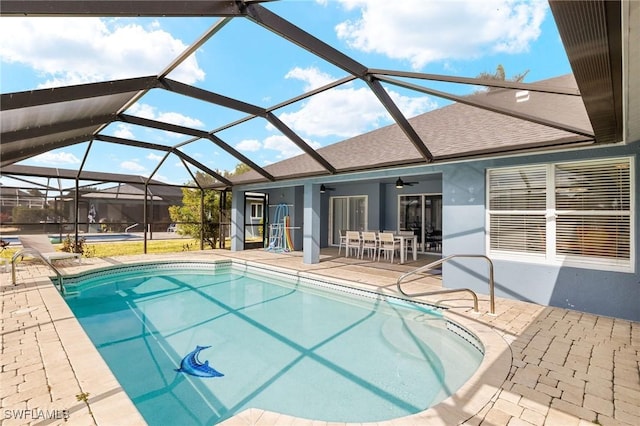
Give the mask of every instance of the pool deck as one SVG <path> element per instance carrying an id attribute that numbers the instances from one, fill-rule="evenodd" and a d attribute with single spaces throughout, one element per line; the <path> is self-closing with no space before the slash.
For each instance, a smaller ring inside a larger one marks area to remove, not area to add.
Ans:
<path id="1" fill-rule="evenodd" d="M 498 298 L 496 302 L 496 315 L 489 315 L 488 297 L 480 294 L 480 314 L 473 313 L 470 295 L 460 293 L 422 298 L 449 307 L 446 317 L 471 329 L 489 345 L 487 352 L 491 354 L 475 377 L 451 398 L 421 414 L 373 424 L 394 426 L 427 424 L 506 425 L 640 425 L 640 323 Z M 0 272 L 0 287 L 2 295 L 2 338 L 0 384 L 0 425 L 145 425 L 144 421 L 109 370 L 49 279 L 50 270 L 36 262 L 20 262 L 17 271 L 18 285 L 12 285 L 10 271 Z M 400 273 L 414 268 L 417 264 L 393 265 L 335 256 L 335 251 L 323 251 L 320 264 L 304 265 L 300 255 L 275 254 L 257 250 L 232 253 L 222 250 L 211 251 L 83 259 L 82 265 L 68 260 L 58 264 L 65 275 L 106 266 L 158 260 L 211 260 L 232 259 L 320 275 L 335 279 L 352 281 L 354 286 L 396 296 L 395 282 Z M 341 424 L 306 420 L 250 408 L 223 423 L 229 425 L 337 425 Z M 407 290 L 442 289 L 438 277 L 426 277 L 407 283 Z"/>

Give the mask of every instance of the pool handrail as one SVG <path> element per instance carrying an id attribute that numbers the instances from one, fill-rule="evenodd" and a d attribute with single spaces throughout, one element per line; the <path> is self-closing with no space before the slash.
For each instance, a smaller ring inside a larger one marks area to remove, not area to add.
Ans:
<path id="1" fill-rule="evenodd" d="M 135 224 L 129 226 L 125 228 L 124 232 L 128 232 L 132 229 L 139 225 L 139 223 L 135 223 Z"/>
<path id="2" fill-rule="evenodd" d="M 16 261 L 19 256 L 21 258 L 25 255 L 29 255 L 33 257 L 41 260 L 52 269 L 56 274 L 58 278 L 59 288 L 60 293 L 64 295 L 63 277 L 59 270 L 38 251 L 32 248 L 23 248 L 16 252 L 13 256 L 11 261 L 12 267 L 12 284 L 16 286 Z"/>
<path id="3" fill-rule="evenodd" d="M 495 312 L 494 270 L 493 263 L 489 257 L 479 254 L 453 254 L 408 272 L 402 275 L 398 278 L 396 283 L 398 291 L 406 297 L 416 297 L 449 293 L 460 292 L 468 292 L 473 296 L 474 302 L 474 311 L 478 313 L 478 299 L 477 295 L 473 290 L 466 288 L 439 290 L 429 292 L 409 294 L 402 290 L 401 283 L 405 278 L 414 274 L 423 272 L 445 263 L 451 259 L 463 257 L 468 258 L 482 258 L 488 261 L 489 267 L 489 278 L 490 308 L 490 312 L 493 316 Z"/>

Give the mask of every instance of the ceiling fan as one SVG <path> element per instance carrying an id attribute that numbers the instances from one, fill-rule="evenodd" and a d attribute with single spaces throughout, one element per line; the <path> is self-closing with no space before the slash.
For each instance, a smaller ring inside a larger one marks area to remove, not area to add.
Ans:
<path id="1" fill-rule="evenodd" d="M 396 181 L 395 185 L 397 189 L 400 189 L 404 187 L 405 186 L 414 186 L 412 185 L 419 183 L 417 182 L 405 182 L 400 178 L 399 177 Z"/>

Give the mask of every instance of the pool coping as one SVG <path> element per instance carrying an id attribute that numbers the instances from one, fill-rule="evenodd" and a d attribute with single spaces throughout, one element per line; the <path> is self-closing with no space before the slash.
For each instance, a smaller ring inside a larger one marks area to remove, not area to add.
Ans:
<path id="1" fill-rule="evenodd" d="M 89 397 L 90 410 L 97 424 L 113 424 L 115 414 L 118 425 L 137 425 L 146 423 L 82 328 L 52 281 L 48 279 L 50 284 L 41 289 L 44 303 L 51 314 L 51 319 L 56 326 L 62 344 L 82 388 L 90 390 L 89 394 L 105 396 L 100 399 Z M 416 424 L 443 425 L 461 424 L 474 416 L 495 398 L 510 371 L 512 360 L 509 344 L 489 326 L 446 309 L 442 314 L 446 320 L 463 328 L 476 337 L 483 346 L 484 356 L 479 368 L 453 395 L 424 411 L 415 414 L 374 423 L 381 426 L 392 426 Z M 197 260 L 155 260 L 120 262 L 119 267 L 142 266 L 163 263 L 202 263 L 210 265 L 230 265 L 234 267 L 249 267 L 276 272 L 300 278 L 315 280 L 397 299 L 415 301 L 397 294 L 363 289 L 354 281 L 324 276 L 308 272 L 241 259 Z M 335 424 L 358 425 L 363 423 L 329 422 L 300 418 L 251 407 L 218 424 L 227 426 L 252 424 L 297 423 L 317 422 Z M 71 278 L 93 272 L 106 271 L 114 267 L 99 267 L 85 265 L 66 277 Z M 103 372 L 97 377 L 98 370 Z"/>

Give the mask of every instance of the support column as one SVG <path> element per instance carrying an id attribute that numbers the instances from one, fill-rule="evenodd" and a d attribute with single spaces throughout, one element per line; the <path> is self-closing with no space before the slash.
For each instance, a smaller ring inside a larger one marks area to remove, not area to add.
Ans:
<path id="1" fill-rule="evenodd" d="M 245 192 L 233 189 L 232 192 L 231 220 L 230 229 L 231 251 L 240 251 L 244 250 L 244 229 L 245 217 L 244 204 Z"/>
<path id="2" fill-rule="evenodd" d="M 320 228 L 321 224 L 320 217 L 321 210 L 320 185 L 308 183 L 304 183 L 304 208 L 303 231 L 303 263 L 308 264 L 315 264 L 320 262 Z"/>

